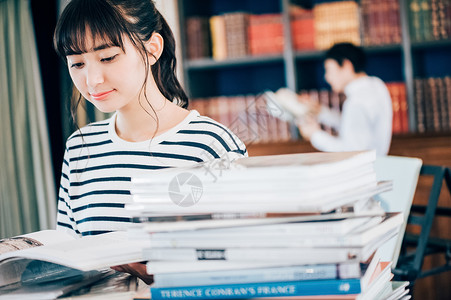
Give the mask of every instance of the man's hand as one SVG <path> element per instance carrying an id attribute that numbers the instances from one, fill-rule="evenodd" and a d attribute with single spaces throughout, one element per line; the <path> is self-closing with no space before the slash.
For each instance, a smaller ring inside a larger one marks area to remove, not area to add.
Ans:
<path id="1" fill-rule="evenodd" d="M 118 266 L 114 266 L 110 268 L 114 270 L 121 272 L 128 273 L 134 276 L 138 277 L 145 282 L 145 283 L 149 285 L 149 284 L 153 283 L 153 275 L 151 275 L 147 274 L 146 268 L 146 264 L 141 263 L 137 262 L 139 263 L 132 263 Z"/>
<path id="2" fill-rule="evenodd" d="M 308 115 L 312 117 L 317 117 L 321 110 L 321 105 L 316 101 L 312 100 L 309 95 L 305 94 L 302 94 L 297 96 L 297 101 L 308 107 Z"/>
<path id="3" fill-rule="evenodd" d="M 320 124 L 317 121 L 315 117 L 307 117 L 300 120 L 299 119 L 296 123 L 297 126 L 301 135 L 305 140 L 310 141 L 311 138 L 314 133 L 321 130 Z"/>

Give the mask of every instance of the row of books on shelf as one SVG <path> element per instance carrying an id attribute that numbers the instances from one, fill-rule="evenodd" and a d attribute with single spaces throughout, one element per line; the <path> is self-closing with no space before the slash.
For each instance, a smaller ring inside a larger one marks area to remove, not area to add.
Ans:
<path id="1" fill-rule="evenodd" d="M 362 0 L 359 5 L 356 1 L 342 1 L 316 4 L 312 9 L 306 9 L 296 5 L 290 5 L 290 17 L 291 37 L 293 48 L 298 51 L 320 49 L 326 49 L 338 42 L 351 42 L 357 45 L 365 45 L 369 46 L 393 44 L 401 44 L 400 6 L 398 0 Z M 212 57 L 217 60 L 253 55 L 260 55 L 279 54 L 283 52 L 285 41 L 282 14 L 278 13 L 257 15 L 244 12 L 232 12 L 210 17 L 198 16 L 187 17 L 186 27 L 187 55 L 189 59 Z M 451 26 L 450 21 L 450 2 L 446 0 L 412 0 L 409 6 L 409 17 L 411 25 L 411 33 L 413 40 L 447 39 L 450 35 Z"/>
<path id="2" fill-rule="evenodd" d="M 443 78 L 437 78 L 415 79 L 414 82 L 415 101 L 416 115 L 417 129 L 419 133 L 430 132 L 447 132 L 451 131 L 451 77 L 447 76 Z"/>
<path id="3" fill-rule="evenodd" d="M 363 44 L 369 46 L 378 45 L 401 44 L 400 8 L 399 0 L 384 0 L 380 1 L 368 0 L 360 0 L 360 9 L 361 13 Z"/>
<path id="4" fill-rule="evenodd" d="M 397 235 L 404 218 L 402 213 L 385 213 L 372 197 L 393 188 L 390 181 L 377 182 L 373 165 L 376 157 L 373 151 L 366 152 L 314 153 L 243 158 L 232 162 L 209 162 L 195 167 L 168 171 L 160 176 L 132 178 L 132 192 L 133 202 L 125 206 L 141 222 L 129 230 L 130 238 L 151 241 L 143 250 L 143 259 L 148 260 L 147 272 L 154 275 L 154 282 L 150 287 L 151 299 L 207 299 L 260 298 L 285 299 L 290 296 L 296 296 L 300 299 L 399 299 L 409 299 L 406 282 L 393 282 L 391 268 L 392 250 L 384 248 L 385 243 Z"/>
<path id="5" fill-rule="evenodd" d="M 451 1 L 447 0 L 409 0 L 409 15 L 411 36 L 413 41 L 423 41 L 447 39 L 451 38 Z"/>
<path id="6" fill-rule="evenodd" d="M 272 101 L 260 95 L 242 95 L 230 97 L 223 96 L 217 97 L 193 99 L 190 103 L 190 109 L 196 109 L 200 114 L 208 116 L 216 120 L 230 128 L 241 140 L 247 144 L 254 143 L 273 143 L 290 141 L 297 138 L 292 130 L 293 123 L 282 117 L 283 111 L 279 105 L 271 105 L 267 102 Z M 393 109 L 393 134 L 400 134 L 409 132 L 408 109 L 406 94 L 405 84 L 401 82 L 386 83 L 392 99 Z M 308 96 L 310 100 L 315 102 L 334 111 L 340 112 L 345 98 L 343 94 L 338 94 L 325 89 L 319 90 L 299 91 L 300 96 Z M 328 128 L 324 126 L 322 128 L 332 134 L 336 132 L 334 128 Z"/>

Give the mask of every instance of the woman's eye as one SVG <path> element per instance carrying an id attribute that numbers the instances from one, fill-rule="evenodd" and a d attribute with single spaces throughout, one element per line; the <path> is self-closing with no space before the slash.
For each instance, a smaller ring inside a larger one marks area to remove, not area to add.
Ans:
<path id="1" fill-rule="evenodd" d="M 101 59 L 102 62 L 109 62 L 114 60 L 117 56 L 117 53 L 116 55 L 109 57 Z"/>
<path id="2" fill-rule="evenodd" d="M 80 68 L 83 66 L 83 63 L 75 63 L 71 65 L 71 68 L 79 69 Z"/>

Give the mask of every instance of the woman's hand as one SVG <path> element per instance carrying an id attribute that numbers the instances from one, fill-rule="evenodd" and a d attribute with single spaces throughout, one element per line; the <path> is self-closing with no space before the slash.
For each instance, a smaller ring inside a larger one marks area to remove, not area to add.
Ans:
<path id="1" fill-rule="evenodd" d="M 132 263 L 118 266 L 114 266 L 110 268 L 114 270 L 121 272 L 128 273 L 139 278 L 149 285 L 154 282 L 153 281 L 153 275 L 151 275 L 147 274 L 146 268 L 146 264 L 144 263 L 139 262 L 137 263 Z"/>

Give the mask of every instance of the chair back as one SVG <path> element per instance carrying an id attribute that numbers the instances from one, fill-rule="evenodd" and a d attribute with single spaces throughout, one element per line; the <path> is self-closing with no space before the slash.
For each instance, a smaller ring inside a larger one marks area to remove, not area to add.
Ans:
<path id="1" fill-rule="evenodd" d="M 404 216 L 404 221 L 400 229 L 399 234 L 387 242 L 378 251 L 381 261 L 392 261 L 393 268 L 396 266 L 399 256 L 404 235 L 418 180 L 422 164 L 422 160 L 418 158 L 395 156 L 381 156 L 376 159 L 374 167 L 378 181 L 389 180 L 393 180 L 393 190 L 379 194 L 375 198 L 380 201 L 382 207 L 387 212 L 403 212 Z"/>

